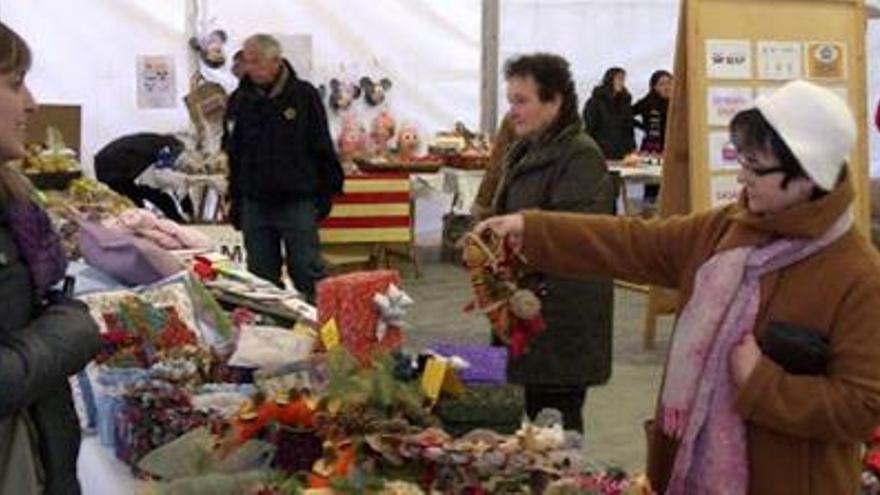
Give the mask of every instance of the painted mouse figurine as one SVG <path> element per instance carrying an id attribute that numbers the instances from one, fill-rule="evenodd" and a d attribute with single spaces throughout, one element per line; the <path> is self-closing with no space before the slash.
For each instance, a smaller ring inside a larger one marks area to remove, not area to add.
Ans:
<path id="1" fill-rule="evenodd" d="M 348 109 L 351 105 L 361 94 L 361 88 L 354 84 L 342 82 L 338 79 L 334 78 L 330 80 L 330 89 L 329 104 L 331 108 L 336 112 Z"/>
<path id="2" fill-rule="evenodd" d="M 224 45 L 227 40 L 227 35 L 225 31 L 217 28 L 201 38 L 197 37 L 190 38 L 189 43 L 191 48 L 198 52 L 201 59 L 208 67 L 216 69 L 222 67 L 225 63 Z"/>
<path id="3" fill-rule="evenodd" d="M 383 78 L 377 82 L 368 77 L 362 77 L 360 81 L 360 87 L 363 91 L 366 102 L 371 106 L 377 106 L 383 103 L 386 97 L 386 93 L 392 86 L 391 80 L 387 78 Z"/>

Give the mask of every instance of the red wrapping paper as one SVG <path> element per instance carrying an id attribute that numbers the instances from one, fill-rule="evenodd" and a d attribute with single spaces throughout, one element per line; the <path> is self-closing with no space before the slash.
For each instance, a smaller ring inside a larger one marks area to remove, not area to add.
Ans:
<path id="1" fill-rule="evenodd" d="M 375 294 L 386 292 L 391 284 L 400 285 L 400 277 L 396 270 L 378 270 L 366 272 L 357 272 L 328 278 L 321 281 L 317 288 L 317 300 L 319 321 L 321 326 L 334 317 L 340 333 L 341 344 L 359 359 L 366 360 L 374 351 L 389 351 L 400 347 L 404 339 L 399 328 L 389 327 L 381 341 L 377 338 L 377 330 L 379 315 L 373 300 Z"/>

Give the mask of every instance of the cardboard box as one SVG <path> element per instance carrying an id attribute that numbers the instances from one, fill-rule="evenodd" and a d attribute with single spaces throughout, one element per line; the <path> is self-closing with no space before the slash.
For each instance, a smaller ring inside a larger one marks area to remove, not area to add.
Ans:
<path id="1" fill-rule="evenodd" d="M 26 142 L 31 143 L 46 143 L 46 129 L 51 126 L 56 127 L 61 133 L 67 146 L 77 152 L 77 158 L 81 157 L 81 107 L 77 105 L 64 105 L 42 104 L 37 107 L 36 112 L 30 117 L 27 131 Z"/>

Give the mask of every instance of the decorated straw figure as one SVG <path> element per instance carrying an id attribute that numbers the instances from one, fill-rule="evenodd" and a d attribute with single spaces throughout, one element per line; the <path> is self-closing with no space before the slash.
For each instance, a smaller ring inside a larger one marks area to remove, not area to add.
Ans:
<path id="1" fill-rule="evenodd" d="M 493 331 L 501 340 L 509 345 L 512 356 L 519 356 L 526 352 L 529 342 L 539 333 L 544 330 L 545 326 L 541 313 L 541 302 L 531 290 L 519 287 L 518 281 L 523 275 L 523 258 L 513 253 L 502 238 L 490 230 L 479 236 L 469 232 L 464 239 L 463 261 L 470 276 L 476 300 L 469 305 L 469 309 L 478 309 L 485 313 L 490 321 Z"/>

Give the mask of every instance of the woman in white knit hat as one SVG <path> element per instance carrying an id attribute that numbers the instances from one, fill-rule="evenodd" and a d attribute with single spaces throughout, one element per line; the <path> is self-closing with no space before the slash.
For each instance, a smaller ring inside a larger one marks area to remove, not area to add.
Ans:
<path id="1" fill-rule="evenodd" d="M 860 477 L 860 444 L 880 421 L 880 255 L 853 226 L 852 205 L 854 194 L 845 162 L 856 140 L 856 123 L 846 104 L 833 92 L 805 81 L 794 81 L 758 101 L 755 108 L 738 114 L 731 123 L 731 136 L 738 149 L 741 168 L 737 177 L 744 188 L 738 203 L 710 211 L 655 220 L 532 211 L 485 220 L 476 230 L 492 229 L 506 236 L 538 271 L 554 274 L 596 274 L 679 289 L 680 308 L 659 396 L 649 452 L 649 476 L 660 494 L 856 494 Z"/>

